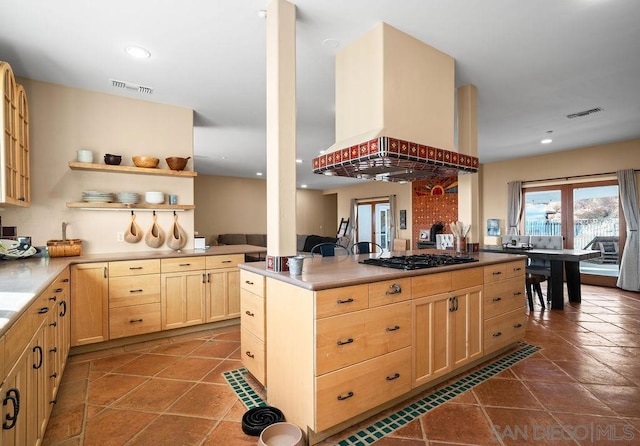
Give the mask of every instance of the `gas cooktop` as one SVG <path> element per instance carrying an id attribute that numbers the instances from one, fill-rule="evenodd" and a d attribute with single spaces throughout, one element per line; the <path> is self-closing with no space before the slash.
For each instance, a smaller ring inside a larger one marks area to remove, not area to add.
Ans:
<path id="1" fill-rule="evenodd" d="M 420 255 L 398 256 L 386 258 L 371 258 L 363 260 L 359 263 L 377 266 L 406 270 L 411 270 L 451 265 L 475 262 L 479 259 L 467 256 L 454 256 L 446 254 L 418 254 Z"/>

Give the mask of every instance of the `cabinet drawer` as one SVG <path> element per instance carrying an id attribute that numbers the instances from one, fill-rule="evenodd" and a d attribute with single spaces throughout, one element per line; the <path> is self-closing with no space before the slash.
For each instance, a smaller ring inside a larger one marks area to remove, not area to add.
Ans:
<path id="1" fill-rule="evenodd" d="M 367 284 L 362 285 L 358 285 L 324 290 L 316 292 L 316 318 L 322 318 L 341 314 L 358 310 L 362 310 L 368 308 L 368 299 L 369 289 Z"/>
<path id="2" fill-rule="evenodd" d="M 113 308 L 109 310 L 109 329 L 110 339 L 118 338 L 154 332 L 159 332 L 161 329 L 161 310 L 160 303 L 151 303 L 153 304 L 135 305 L 117 308 Z"/>
<path id="3" fill-rule="evenodd" d="M 244 254 L 233 254 L 230 255 L 207 256 L 205 261 L 206 265 L 206 269 L 226 268 L 235 267 L 240 263 L 244 262 Z"/>
<path id="4" fill-rule="evenodd" d="M 265 319 L 264 298 L 251 293 L 244 289 L 241 289 L 241 327 L 249 331 L 260 339 L 265 340 Z"/>
<path id="5" fill-rule="evenodd" d="M 411 390 L 411 348 L 406 348 L 333 372 L 316 378 L 316 425 L 314 430 L 322 431 L 403 394 Z"/>
<path id="6" fill-rule="evenodd" d="M 60 302 L 66 299 L 69 294 L 69 280 L 68 273 L 63 273 L 55 279 L 53 283 L 46 290 L 41 297 L 41 301 L 43 306 L 49 306 L 49 308 L 52 308 Z"/>
<path id="7" fill-rule="evenodd" d="M 204 257 L 182 257 L 184 258 L 161 259 L 161 272 L 165 273 L 187 271 L 204 270 L 206 262 Z"/>
<path id="8" fill-rule="evenodd" d="M 145 260 L 127 261 L 109 262 L 109 276 L 111 277 L 132 276 L 144 274 L 155 274 L 160 273 L 160 262 L 159 258 L 154 260 Z"/>
<path id="9" fill-rule="evenodd" d="M 484 318 L 486 319 L 520 308 L 524 309 L 525 303 L 525 282 L 523 276 L 485 285 L 484 290 L 484 304 L 483 308 L 484 314 Z"/>
<path id="10" fill-rule="evenodd" d="M 411 278 L 406 278 L 391 281 L 377 282 L 369 284 L 369 307 L 374 307 L 404 301 L 411 298 Z"/>
<path id="11" fill-rule="evenodd" d="M 484 284 L 491 283 L 506 279 L 506 263 L 499 263 L 501 264 L 488 265 L 484 267 Z"/>
<path id="12" fill-rule="evenodd" d="M 131 305 L 137 305 L 160 302 L 160 287 L 161 283 L 159 274 L 124 277 L 109 278 L 109 308 L 114 308 Z"/>
<path id="13" fill-rule="evenodd" d="M 242 364 L 264 387 L 266 384 L 266 374 L 265 369 L 266 362 L 265 347 L 265 343 L 251 334 L 251 333 L 243 328 L 241 330 L 241 352 Z"/>
<path id="14" fill-rule="evenodd" d="M 411 301 L 394 304 L 321 319 L 316 322 L 316 376 L 408 346 L 411 341 Z"/>
<path id="15" fill-rule="evenodd" d="M 264 297 L 265 291 L 265 277 L 259 274 L 243 270 L 240 270 L 240 283 L 241 289 L 244 289 L 260 297 Z"/>
<path id="16" fill-rule="evenodd" d="M 522 339 L 525 333 L 525 316 L 524 309 L 521 308 L 487 320 L 484 323 L 484 347 L 485 353 L 497 349 L 517 340 Z"/>
<path id="17" fill-rule="evenodd" d="M 525 260 L 520 260 L 522 261 L 518 261 L 507 263 L 505 267 L 505 274 L 507 278 L 510 278 L 524 276 L 526 268 Z"/>
<path id="18" fill-rule="evenodd" d="M 484 284 L 484 269 L 481 267 L 477 267 L 475 268 L 471 268 L 453 271 L 451 273 L 452 279 L 452 287 L 449 291 L 472 287 Z"/>
<path id="19" fill-rule="evenodd" d="M 447 292 L 452 290 L 452 277 L 451 272 L 443 272 L 445 273 L 427 274 L 420 276 L 411 278 L 411 290 L 412 298 L 422 297 Z"/>

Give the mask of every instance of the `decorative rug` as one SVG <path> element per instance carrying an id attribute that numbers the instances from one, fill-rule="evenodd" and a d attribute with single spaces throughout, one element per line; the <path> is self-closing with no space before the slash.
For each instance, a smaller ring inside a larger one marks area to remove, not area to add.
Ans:
<path id="1" fill-rule="evenodd" d="M 430 410 L 458 396 L 464 392 L 509 368 L 518 362 L 537 352 L 540 348 L 520 341 L 518 349 L 498 359 L 476 371 L 462 377 L 446 387 L 436 391 L 384 418 L 376 421 L 337 443 L 338 446 L 364 446 L 369 445 L 420 417 Z M 223 376 L 247 409 L 268 405 L 243 377 L 248 373 L 244 367 L 235 370 L 224 372 Z"/>

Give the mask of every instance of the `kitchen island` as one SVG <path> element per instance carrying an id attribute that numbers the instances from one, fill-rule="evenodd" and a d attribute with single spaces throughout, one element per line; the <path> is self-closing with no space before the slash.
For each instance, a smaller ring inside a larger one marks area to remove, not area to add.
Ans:
<path id="1" fill-rule="evenodd" d="M 296 424 L 305 431 L 311 445 L 331 435 L 511 348 L 524 336 L 525 300 L 525 256 L 484 253 L 473 254 L 475 262 L 406 271 L 363 264 L 359 262 L 376 255 L 345 256 L 305 258 L 301 276 L 266 271 L 264 263 L 241 264 L 241 323 L 243 364 L 267 389 L 268 403 L 282 410 L 287 420 Z"/>

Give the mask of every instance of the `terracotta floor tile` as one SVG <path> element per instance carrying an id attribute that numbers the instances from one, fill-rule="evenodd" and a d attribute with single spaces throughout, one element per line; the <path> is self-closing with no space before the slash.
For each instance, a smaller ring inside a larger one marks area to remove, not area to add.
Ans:
<path id="1" fill-rule="evenodd" d="M 256 446 L 259 437 L 257 437 L 246 435 L 242 430 L 241 423 L 226 421 L 221 421 L 215 429 L 205 440 L 202 444 L 202 446 L 220 446 L 224 445 L 243 446 Z"/>
<path id="2" fill-rule="evenodd" d="M 612 416 L 616 414 L 612 410 L 607 407 L 582 385 L 577 383 L 545 382 L 528 381 L 526 384 L 532 392 L 549 411 L 560 411 L 584 414 Z M 619 389 L 622 387 L 614 387 Z"/>
<path id="3" fill-rule="evenodd" d="M 569 342 L 574 345 L 589 346 L 615 346 L 615 343 L 608 340 L 604 337 L 592 332 L 583 333 L 581 332 L 562 332 L 557 334 Z"/>
<path id="4" fill-rule="evenodd" d="M 640 335 L 638 334 L 626 333 L 628 334 L 614 333 L 607 333 L 600 335 L 605 338 L 609 341 L 618 346 L 625 347 L 632 347 L 636 348 L 640 347 Z"/>
<path id="5" fill-rule="evenodd" d="M 629 364 L 635 362 L 638 358 L 635 349 L 631 349 L 622 347 L 612 347 L 590 346 L 581 346 L 581 348 L 601 362 L 613 367 L 620 365 Z"/>
<path id="6" fill-rule="evenodd" d="M 239 342 L 233 341 L 221 341 L 213 340 L 207 342 L 193 351 L 191 354 L 193 356 L 199 356 L 217 358 L 225 359 L 235 351 L 239 346 Z"/>
<path id="7" fill-rule="evenodd" d="M 456 441 L 462 443 L 493 445 L 499 444 L 494 435 L 491 429 L 488 421 L 485 417 L 480 407 L 471 405 L 454 405 L 446 403 L 422 416 L 422 423 L 426 438 L 430 441 Z"/>
<path id="8" fill-rule="evenodd" d="M 608 334 L 613 333 L 624 334 L 628 333 L 626 331 L 618 326 L 611 323 L 605 322 L 579 322 L 579 326 L 583 327 L 589 331 L 595 332 L 601 334 Z"/>
<path id="9" fill-rule="evenodd" d="M 555 344 L 546 346 L 540 351 L 540 355 L 552 361 L 561 360 L 577 361 L 586 360 L 592 358 L 585 351 L 567 343 L 568 344 Z"/>
<path id="10" fill-rule="evenodd" d="M 226 371 L 234 370 L 242 367 L 241 361 L 237 360 L 224 360 L 205 377 L 202 380 L 206 382 L 226 384 L 226 380 L 223 378 L 222 373 Z"/>
<path id="11" fill-rule="evenodd" d="M 630 381 L 610 368 L 595 360 L 587 361 L 555 361 L 556 366 L 557 365 L 570 376 L 580 383 L 607 384 L 615 386 L 633 386 L 634 384 Z"/>
<path id="12" fill-rule="evenodd" d="M 229 421 L 241 422 L 244 415 L 248 410 L 241 401 L 237 400 L 229 410 L 224 416 L 224 420 Z"/>
<path id="13" fill-rule="evenodd" d="M 236 394 L 232 391 L 228 385 L 216 384 L 208 384 L 200 383 L 193 387 L 176 401 L 168 410 L 169 413 L 188 415 L 214 419 L 220 419 L 224 416 L 237 400 Z"/>
<path id="14" fill-rule="evenodd" d="M 575 380 L 569 376 L 551 361 L 544 359 L 528 358 L 511 367 L 512 372 L 520 379 L 528 381 L 535 381 L 572 382 Z"/>
<path id="15" fill-rule="evenodd" d="M 88 377 L 90 366 L 90 362 L 82 362 L 76 363 L 67 364 L 64 370 L 62 378 L 61 383 L 67 383 L 72 381 L 85 379 Z"/>
<path id="16" fill-rule="evenodd" d="M 543 409 L 542 405 L 524 385 L 523 383 L 517 380 L 494 379 L 490 379 L 472 388 L 472 391 L 476 396 L 479 402 L 483 406 L 489 406 L 519 408 L 534 409 Z"/>
<path id="17" fill-rule="evenodd" d="M 577 446 L 570 436 L 547 411 L 539 410 L 496 408 L 486 408 L 486 413 L 490 420 L 494 438 L 499 438 L 505 445 L 560 446 Z"/>
<path id="18" fill-rule="evenodd" d="M 414 439 L 421 440 L 425 440 L 425 435 L 422 428 L 422 424 L 420 419 L 416 419 L 403 427 L 395 431 L 388 436 L 395 438 Z"/>
<path id="19" fill-rule="evenodd" d="M 632 387 L 613 386 L 605 385 L 587 385 L 586 387 L 598 398 L 614 410 L 619 415 L 629 417 L 640 418 L 640 388 L 636 386 Z"/>
<path id="20" fill-rule="evenodd" d="M 144 354 L 135 360 L 113 370 L 114 373 L 149 376 L 153 376 L 155 375 L 175 362 L 178 358 L 174 356 L 170 356 L 153 354 Z"/>
<path id="21" fill-rule="evenodd" d="M 176 355 L 185 355 L 189 353 L 206 342 L 205 340 L 201 339 L 194 339 L 192 340 L 178 341 L 165 344 L 156 347 L 151 350 L 151 353 L 157 354 Z"/>
<path id="22" fill-rule="evenodd" d="M 88 395 L 87 399 L 88 403 L 96 405 L 107 405 L 117 400 L 147 380 L 146 378 L 138 376 L 121 375 L 113 374 L 108 374 L 98 379 L 90 382 L 88 388 Z"/>
<path id="23" fill-rule="evenodd" d="M 379 440 L 375 442 L 375 446 L 424 446 L 427 444 L 425 440 L 417 439 L 413 439 L 397 438 L 390 435 Z M 428 443 L 431 445 L 432 443 Z"/>
<path id="24" fill-rule="evenodd" d="M 58 401 L 54 407 L 54 410 L 61 408 L 63 408 L 68 405 L 75 405 L 80 403 L 84 404 L 87 396 L 87 388 L 89 384 L 88 380 L 84 379 L 61 383 L 56 399 Z"/>
<path id="25" fill-rule="evenodd" d="M 81 434 L 84 417 L 85 404 L 83 402 L 75 405 L 67 405 L 62 408 L 55 406 L 48 423 L 45 437 L 44 444 L 52 444 Z"/>
<path id="26" fill-rule="evenodd" d="M 148 413 L 125 410 L 107 409 L 105 411 L 87 421 L 85 429 L 84 442 L 84 446 L 122 446 L 155 419 L 159 415 Z"/>
<path id="27" fill-rule="evenodd" d="M 141 355 L 137 353 L 124 353 L 122 354 L 114 355 L 107 357 L 94 360 L 91 361 L 91 373 L 100 372 L 106 373 L 110 372 L 140 357 Z"/>
<path id="28" fill-rule="evenodd" d="M 209 434 L 215 425 L 215 421 L 198 418 L 172 415 L 161 415 L 144 429 L 143 431 L 127 444 L 127 446 L 146 446 L 150 445 L 159 446 L 173 446 L 177 445 L 186 446 L 195 446 L 200 444 L 203 438 Z"/>
<path id="29" fill-rule="evenodd" d="M 221 333 L 215 335 L 215 340 L 223 340 L 240 342 L 241 338 L 240 331 L 234 330 L 229 330 L 229 331 Z"/>
<path id="30" fill-rule="evenodd" d="M 223 361 L 219 359 L 194 357 L 182 357 L 178 359 L 171 365 L 156 375 L 160 377 L 185 380 L 197 381 L 201 380 L 219 365 Z"/>
<path id="31" fill-rule="evenodd" d="M 114 407 L 138 410 L 161 412 L 165 410 L 172 404 L 182 395 L 190 389 L 194 384 L 190 382 L 156 378 L 152 378 L 142 384 L 112 405 Z"/>
<path id="32" fill-rule="evenodd" d="M 588 446 L 596 445 L 599 446 L 635 446 L 640 443 L 640 433 L 629 423 L 624 420 L 617 418 L 588 416 L 563 413 L 553 414 L 565 428 L 581 445 Z"/>

